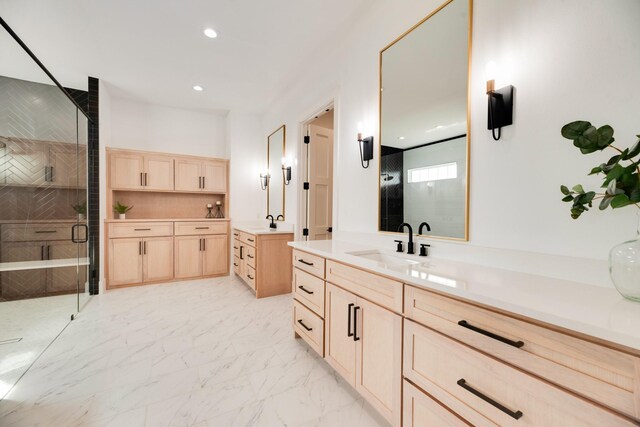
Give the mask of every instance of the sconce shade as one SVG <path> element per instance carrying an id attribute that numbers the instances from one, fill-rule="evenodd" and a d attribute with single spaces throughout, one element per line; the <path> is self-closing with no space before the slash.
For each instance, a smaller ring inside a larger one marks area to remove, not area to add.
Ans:
<path id="1" fill-rule="evenodd" d="M 269 185 L 270 176 L 267 172 L 267 174 L 262 174 L 261 172 L 260 177 L 260 182 L 262 191 L 267 189 Z"/>
<path id="2" fill-rule="evenodd" d="M 283 176 L 285 185 L 289 185 L 291 181 L 292 173 L 292 167 L 290 166 L 284 166 L 283 164 L 282 168 Z"/>

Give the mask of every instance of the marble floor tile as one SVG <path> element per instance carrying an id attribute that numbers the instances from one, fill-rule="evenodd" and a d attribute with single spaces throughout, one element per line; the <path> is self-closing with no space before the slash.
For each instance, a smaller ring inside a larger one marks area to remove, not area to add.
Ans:
<path id="1" fill-rule="evenodd" d="M 291 323 L 291 294 L 258 300 L 250 289 L 234 277 L 146 286 L 109 291 L 93 298 L 83 311 L 46 350 L 0 404 L 1 427 L 58 426 L 199 426 L 386 426 L 386 422 L 304 342 L 294 338 Z"/>

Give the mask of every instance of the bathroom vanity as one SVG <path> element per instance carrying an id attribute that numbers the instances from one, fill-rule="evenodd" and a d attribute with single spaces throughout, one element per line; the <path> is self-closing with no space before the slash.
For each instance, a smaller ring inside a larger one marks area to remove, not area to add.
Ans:
<path id="1" fill-rule="evenodd" d="M 296 336 L 302 338 L 394 426 L 457 425 L 621 426 L 639 424 L 640 415 L 640 306 L 622 299 L 613 289 L 439 259 L 403 255 L 339 241 L 290 242 L 293 249 L 293 328 Z"/>
<path id="2" fill-rule="evenodd" d="M 256 293 L 256 297 L 260 298 L 289 293 L 291 281 L 291 249 L 286 243 L 293 240 L 293 235 L 292 231 L 273 230 L 257 227 L 237 227 L 233 229 L 233 265 L 234 273 L 241 279 Z"/>

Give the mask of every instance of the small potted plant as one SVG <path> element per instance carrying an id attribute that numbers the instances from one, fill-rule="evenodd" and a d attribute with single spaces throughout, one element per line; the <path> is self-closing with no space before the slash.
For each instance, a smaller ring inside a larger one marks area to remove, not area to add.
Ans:
<path id="1" fill-rule="evenodd" d="M 72 205 L 72 207 L 77 214 L 78 218 L 78 220 L 84 220 L 86 215 L 87 207 L 86 201 L 85 200 L 82 204 Z"/>
<path id="2" fill-rule="evenodd" d="M 114 211 L 116 211 L 119 215 L 119 219 L 126 219 L 126 212 L 130 211 L 133 207 L 134 206 L 129 206 L 121 204 L 120 202 L 116 202 L 116 203 L 113 207 Z"/>

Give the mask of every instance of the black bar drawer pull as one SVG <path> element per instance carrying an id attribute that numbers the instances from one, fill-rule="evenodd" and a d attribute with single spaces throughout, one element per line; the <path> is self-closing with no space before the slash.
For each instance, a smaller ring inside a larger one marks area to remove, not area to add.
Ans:
<path id="1" fill-rule="evenodd" d="M 512 346 L 519 348 L 523 347 L 525 343 L 522 341 L 514 341 L 491 332 L 482 329 L 477 327 L 470 324 L 465 320 L 462 320 L 457 323 L 461 326 L 476 332 L 494 339 Z"/>
<path id="2" fill-rule="evenodd" d="M 312 295 L 310 294 L 314 294 L 314 292 L 312 291 L 307 290 L 307 289 L 303 287 L 305 286 L 299 286 L 297 287 L 306 293 Z"/>
<path id="3" fill-rule="evenodd" d="M 255 279 L 253 278 L 255 277 L 253 277 L 249 274 L 246 276 L 251 280 Z"/>
<path id="4" fill-rule="evenodd" d="M 233 235 L 237 237 L 238 236 L 240 235 L 237 233 L 233 233 Z"/>
<path id="5" fill-rule="evenodd" d="M 312 331 L 313 329 L 314 328 L 310 328 L 305 325 L 302 320 L 298 320 L 297 322 L 308 331 Z"/>
<path id="6" fill-rule="evenodd" d="M 236 246 L 232 247 L 235 249 L 240 249 Z"/>
<path id="7" fill-rule="evenodd" d="M 199 230 L 204 229 L 209 229 L 209 227 L 195 227 L 195 229 Z"/>
<path id="8" fill-rule="evenodd" d="M 315 264 L 311 262 L 311 263 L 306 261 L 303 259 L 302 259 L 297 260 L 301 263 L 302 263 L 309 266 L 313 266 Z"/>
<path id="9" fill-rule="evenodd" d="M 247 254 L 247 257 L 252 259 L 255 257 L 249 254 Z"/>
<path id="10" fill-rule="evenodd" d="M 513 411 L 496 401 L 485 395 L 479 391 L 467 384 L 465 379 L 461 377 L 457 382 L 458 385 L 488 403 L 510 416 L 516 420 L 520 419 L 524 414 L 520 411 Z"/>
<path id="11" fill-rule="evenodd" d="M 361 338 L 357 336 L 357 311 L 362 307 L 356 306 L 353 310 L 353 314 L 354 318 L 353 323 L 354 327 L 353 331 L 354 341 L 359 341 L 360 339 Z"/>
<path id="12" fill-rule="evenodd" d="M 254 239 L 248 238 L 246 239 L 250 242 L 254 242 Z"/>
<path id="13" fill-rule="evenodd" d="M 55 233 L 58 231 L 54 230 L 36 230 L 35 233 L 38 234 L 48 234 Z"/>
<path id="14" fill-rule="evenodd" d="M 238 264 L 234 262 L 233 265 L 236 267 L 238 267 Z"/>
<path id="15" fill-rule="evenodd" d="M 135 228 L 134 231 L 149 231 L 152 229 L 150 228 Z"/>
<path id="16" fill-rule="evenodd" d="M 348 337 L 352 337 L 354 335 L 351 331 L 352 317 L 351 318 L 352 307 L 356 304 L 352 303 L 349 303 L 348 306 L 348 322 L 347 335 Z"/>

